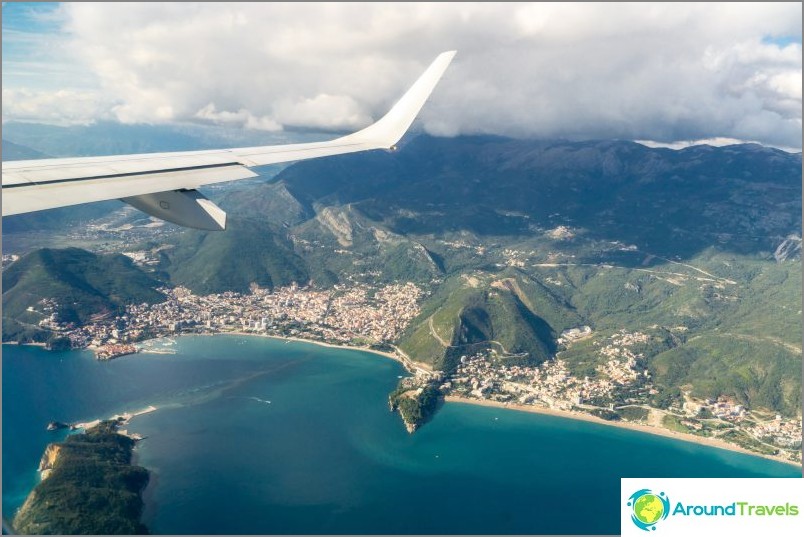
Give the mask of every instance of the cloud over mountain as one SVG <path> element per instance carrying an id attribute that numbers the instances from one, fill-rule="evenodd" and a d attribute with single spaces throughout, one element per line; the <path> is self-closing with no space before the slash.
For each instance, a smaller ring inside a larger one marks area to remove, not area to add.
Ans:
<path id="1" fill-rule="evenodd" d="M 425 129 L 434 134 L 490 133 L 515 136 L 642 139 L 667 142 L 722 137 L 797 148 L 801 146 L 801 4 L 400 4 L 174 3 L 94 4 L 65 3 L 60 7 L 62 55 L 83 66 L 98 81 L 95 89 L 72 92 L 66 76 L 58 87 L 32 89 L 4 79 L 4 120 L 37 119 L 54 122 L 59 110 L 45 107 L 59 90 L 63 118 L 73 122 L 108 117 L 127 123 L 214 122 L 272 131 L 294 127 L 333 130 L 352 129 L 366 124 L 386 110 L 438 52 L 454 48 L 460 52 L 422 116 Z"/>

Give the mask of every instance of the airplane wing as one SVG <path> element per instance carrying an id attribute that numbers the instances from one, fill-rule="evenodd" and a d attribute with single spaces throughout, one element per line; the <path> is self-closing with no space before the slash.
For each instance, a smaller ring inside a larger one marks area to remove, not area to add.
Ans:
<path id="1" fill-rule="evenodd" d="M 105 200 L 120 199 L 151 215 L 183 226 L 213 230 L 225 230 L 226 213 L 196 190 L 203 185 L 257 176 L 250 167 L 377 149 L 392 149 L 409 127 L 453 58 L 455 51 L 441 53 L 390 111 L 375 123 L 353 134 L 323 142 L 230 149 L 75 158 L 65 158 L 2 162 L 2 210 L 3 216 Z"/>

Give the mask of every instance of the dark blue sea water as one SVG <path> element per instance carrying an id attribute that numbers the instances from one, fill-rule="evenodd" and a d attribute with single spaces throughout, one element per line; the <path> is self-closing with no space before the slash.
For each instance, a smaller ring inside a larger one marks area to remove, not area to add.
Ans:
<path id="1" fill-rule="evenodd" d="M 798 468 L 755 457 L 597 424 L 514 411 L 448 403 L 431 422 L 412 435 L 407 434 L 398 416 L 388 412 L 387 397 L 404 371 L 397 363 L 372 354 L 275 340 L 229 336 L 179 338 L 171 347 L 177 354 L 142 354 L 99 363 L 87 352 L 50 352 L 30 347 L 3 346 L 3 515 L 12 515 L 38 480 L 36 469 L 45 446 L 66 433 L 44 431 L 48 420 L 83 421 L 156 405 L 159 411 L 133 419 L 128 429 L 149 436 L 136 447 L 138 463 L 152 471 L 153 479 L 146 492 L 145 522 L 154 533 L 205 534 L 297 533 L 460 534 L 619 533 L 619 477 L 801 477 Z M 574 508 L 583 497 L 582 515 Z"/>

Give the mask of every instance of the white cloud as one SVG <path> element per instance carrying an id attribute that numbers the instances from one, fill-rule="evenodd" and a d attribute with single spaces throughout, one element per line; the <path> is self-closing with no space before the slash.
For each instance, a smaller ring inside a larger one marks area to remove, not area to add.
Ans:
<path id="1" fill-rule="evenodd" d="M 312 98 L 285 100 L 280 102 L 274 107 L 276 119 L 283 124 L 290 126 L 312 127 L 321 129 L 358 128 L 371 123 L 371 117 L 363 111 L 358 103 L 349 96 L 341 95 L 336 96 L 325 94 L 320 94 Z"/>
<path id="2" fill-rule="evenodd" d="M 801 44 L 776 45 L 773 38 L 801 38 L 801 4 L 492 4 L 212 3 L 190 4 L 154 3 L 65 3 L 61 11 L 69 41 L 65 50 L 98 78 L 99 101 L 110 105 L 104 112 L 124 122 L 207 121 L 267 130 L 291 127 L 354 129 L 381 115 L 439 51 L 457 49 L 459 54 L 421 117 L 427 131 L 438 134 L 489 133 L 515 136 L 647 139 L 667 142 L 728 137 L 790 147 L 801 146 Z"/>
<path id="3" fill-rule="evenodd" d="M 282 130 L 282 125 L 268 117 L 257 117 L 253 115 L 248 111 L 242 108 L 236 112 L 224 111 L 218 111 L 214 103 L 209 103 L 195 114 L 195 117 L 215 123 L 241 126 L 250 129 L 276 132 Z"/>
<path id="4" fill-rule="evenodd" d="M 3 110 L 3 121 L 41 122 L 63 126 L 76 125 L 87 125 L 101 119 L 109 118 L 110 103 L 103 101 L 104 97 L 97 92 L 68 90 L 46 91 L 26 90 L 3 88 L 2 92 Z"/>
<path id="5" fill-rule="evenodd" d="M 717 138 L 672 142 L 658 142 L 650 140 L 636 140 L 634 141 L 648 147 L 656 148 L 657 147 L 678 150 L 694 146 L 703 145 L 707 145 L 715 147 L 721 147 L 739 144 L 754 143 L 759 143 L 755 141 L 730 138 L 724 138 L 721 137 Z M 789 152 L 799 152 L 801 148 L 781 147 L 779 148 Z"/>
<path id="6" fill-rule="evenodd" d="M 677 150 L 698 145 L 707 145 L 715 147 L 719 147 L 746 143 L 746 141 L 732 138 L 715 138 L 711 139 L 707 139 L 686 141 L 666 142 L 657 142 L 649 140 L 636 140 L 634 141 L 648 147 L 659 147 Z"/>

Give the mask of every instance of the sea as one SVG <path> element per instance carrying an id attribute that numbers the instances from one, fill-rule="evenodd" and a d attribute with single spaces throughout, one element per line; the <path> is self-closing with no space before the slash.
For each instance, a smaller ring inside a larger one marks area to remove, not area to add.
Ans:
<path id="1" fill-rule="evenodd" d="M 154 406 L 159 410 L 132 418 L 127 430 L 147 436 L 135 449 L 136 462 L 151 471 L 143 520 L 152 533 L 175 534 L 617 534 L 620 529 L 620 477 L 801 477 L 801 469 L 762 458 L 590 422 L 449 402 L 416 433 L 408 435 L 398 415 L 389 412 L 387 398 L 405 372 L 399 363 L 376 354 L 259 337 L 216 335 L 153 340 L 149 351 L 100 363 L 87 351 L 50 352 L 38 347 L 4 345 L 2 360 L 2 504 L 4 517 L 11 518 L 39 479 L 36 468 L 46 446 L 70 433 L 45 430 L 49 421 L 84 422 Z"/>

